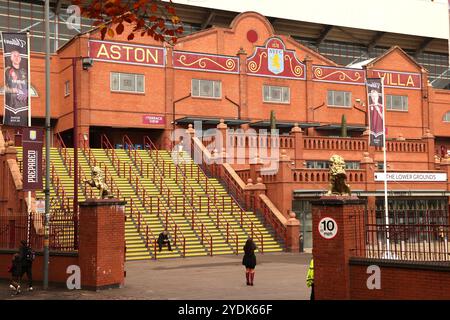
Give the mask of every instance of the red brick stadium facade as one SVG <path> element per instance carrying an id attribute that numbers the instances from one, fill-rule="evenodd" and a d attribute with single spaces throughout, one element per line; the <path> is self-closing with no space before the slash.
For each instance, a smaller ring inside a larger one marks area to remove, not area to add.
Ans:
<path id="1" fill-rule="evenodd" d="M 286 218 L 291 210 L 302 211 L 301 203 L 317 197 L 327 188 L 328 176 L 311 162 L 326 162 L 336 152 L 357 166 L 350 170 L 352 189 L 374 206 L 377 198 L 382 196 L 383 183 L 374 179 L 378 163 L 382 163 L 382 151 L 368 145 L 366 112 L 367 101 L 365 79 L 371 77 L 384 77 L 385 95 L 408 97 L 406 110 L 387 110 L 386 117 L 388 148 L 388 171 L 403 173 L 449 173 L 450 163 L 445 154 L 450 145 L 450 125 L 443 120 L 450 107 L 450 92 L 432 88 L 428 81 L 427 71 L 398 47 L 393 47 L 383 55 L 358 68 L 343 67 L 288 37 L 274 34 L 274 29 L 266 18 L 254 12 L 246 12 L 237 16 L 228 28 L 213 27 L 181 38 L 174 47 L 155 42 L 149 37 L 138 38 L 128 43 L 124 35 L 102 41 L 97 31 L 74 38 L 51 57 L 51 113 L 53 134 L 60 133 L 69 146 L 73 138 L 73 112 L 72 67 L 67 57 L 92 57 L 95 64 L 88 70 L 83 70 L 80 62 L 77 69 L 78 115 L 78 133 L 89 138 L 91 147 L 100 147 L 100 134 L 107 134 L 113 145 L 121 144 L 124 133 L 139 145 L 146 134 L 161 148 L 170 148 L 170 134 L 174 128 L 186 128 L 196 120 L 203 120 L 204 128 L 215 127 L 222 118 L 229 128 L 269 128 L 270 111 L 275 112 L 281 134 L 280 141 L 282 159 L 278 174 L 263 177 L 268 196 Z M 450 187 L 447 179 L 437 182 L 397 182 L 389 185 L 395 199 L 439 200 L 447 206 Z M 32 52 L 31 63 L 31 82 L 39 97 L 32 97 L 32 125 L 43 125 L 45 113 L 44 55 Z M 112 73 L 124 73 L 143 76 L 143 90 L 136 92 L 112 91 Z M 195 97 L 192 91 L 192 79 L 220 81 L 220 91 L 208 97 Z M 264 86 L 288 88 L 288 97 L 284 103 L 265 100 Z M 260 175 L 253 165 L 244 164 L 233 166 L 245 183 L 250 177 L 254 182 Z M 349 103 L 344 107 L 331 106 L 328 100 L 330 92 L 349 92 Z M 338 138 L 343 114 L 347 120 L 349 138 Z M 278 55 L 283 59 L 274 67 L 267 63 L 269 58 Z M 247 148 L 238 142 L 235 148 Z M 10 127 L 9 134 L 14 135 L 14 130 Z"/>

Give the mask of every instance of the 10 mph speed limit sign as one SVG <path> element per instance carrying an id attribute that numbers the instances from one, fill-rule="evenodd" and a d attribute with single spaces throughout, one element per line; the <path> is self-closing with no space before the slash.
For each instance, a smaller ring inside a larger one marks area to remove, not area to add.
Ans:
<path id="1" fill-rule="evenodd" d="M 319 232 L 321 236 L 325 239 L 331 239 L 335 237 L 337 233 L 338 229 L 338 225 L 334 219 L 329 217 L 324 217 L 326 218 L 321 219 L 318 226 Z"/>

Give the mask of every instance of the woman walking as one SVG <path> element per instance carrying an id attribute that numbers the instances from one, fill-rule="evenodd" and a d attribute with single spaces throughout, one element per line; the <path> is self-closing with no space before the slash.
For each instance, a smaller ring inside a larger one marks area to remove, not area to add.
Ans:
<path id="1" fill-rule="evenodd" d="M 245 266 L 246 270 L 246 275 L 247 285 L 253 286 L 253 282 L 254 278 L 256 262 L 256 257 L 254 252 L 256 248 L 257 248 L 255 243 L 253 242 L 252 238 L 248 238 L 247 242 L 243 248 L 244 251 L 244 255 L 242 263 Z"/>

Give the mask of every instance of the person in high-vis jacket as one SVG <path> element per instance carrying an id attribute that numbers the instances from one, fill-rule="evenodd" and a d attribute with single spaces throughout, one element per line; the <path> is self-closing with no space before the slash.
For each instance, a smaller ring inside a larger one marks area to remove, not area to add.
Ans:
<path id="1" fill-rule="evenodd" d="M 306 286 L 311 288 L 311 291 L 310 300 L 314 300 L 314 274 L 313 259 L 311 259 L 309 268 L 307 273 L 306 284 L 308 285 Z"/>

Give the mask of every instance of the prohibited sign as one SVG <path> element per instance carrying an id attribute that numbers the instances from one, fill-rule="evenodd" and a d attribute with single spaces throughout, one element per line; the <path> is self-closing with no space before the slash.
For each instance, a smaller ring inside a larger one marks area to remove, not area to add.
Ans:
<path id="1" fill-rule="evenodd" d="M 338 229 L 338 225 L 334 219 L 329 217 L 324 217 L 326 218 L 321 219 L 318 226 L 319 232 L 322 237 L 326 239 L 331 239 L 335 237 L 337 233 Z"/>

